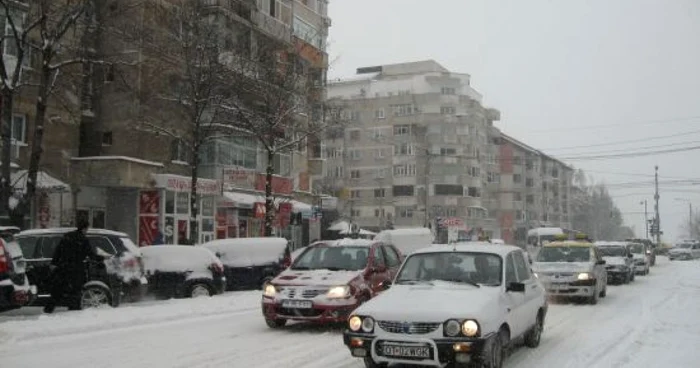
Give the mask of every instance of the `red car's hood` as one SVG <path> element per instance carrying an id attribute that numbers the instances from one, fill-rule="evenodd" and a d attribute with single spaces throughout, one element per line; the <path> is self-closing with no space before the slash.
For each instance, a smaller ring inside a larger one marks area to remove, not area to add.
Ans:
<path id="1" fill-rule="evenodd" d="M 275 278 L 272 283 L 278 285 L 287 285 L 291 286 L 296 285 L 303 286 L 307 285 L 332 286 L 346 285 L 356 278 L 360 277 L 362 275 L 362 271 L 341 271 L 319 270 L 297 270 L 287 269 Z"/>

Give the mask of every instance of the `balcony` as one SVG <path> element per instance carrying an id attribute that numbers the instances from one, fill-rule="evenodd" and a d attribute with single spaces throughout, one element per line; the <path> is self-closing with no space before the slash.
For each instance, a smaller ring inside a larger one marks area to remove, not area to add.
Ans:
<path id="1" fill-rule="evenodd" d="M 74 183 L 80 186 L 113 187 L 152 188 L 154 184 L 151 174 L 162 173 L 165 166 L 161 163 L 143 160 L 135 158 L 122 156 L 93 156 L 91 157 L 75 157 L 71 158 Z"/>
<path id="2" fill-rule="evenodd" d="M 255 11 L 252 15 L 253 24 L 257 26 L 270 36 L 281 41 L 288 43 L 292 42 L 291 14 L 283 15 L 282 19 L 289 18 L 287 23 L 281 20 L 259 11 Z"/>
<path id="3" fill-rule="evenodd" d="M 219 10 L 223 10 L 228 15 L 232 15 L 239 20 L 250 22 L 252 19 L 253 10 L 255 6 L 252 1 L 242 0 L 205 0 L 202 4 L 206 7 L 210 7 Z"/>

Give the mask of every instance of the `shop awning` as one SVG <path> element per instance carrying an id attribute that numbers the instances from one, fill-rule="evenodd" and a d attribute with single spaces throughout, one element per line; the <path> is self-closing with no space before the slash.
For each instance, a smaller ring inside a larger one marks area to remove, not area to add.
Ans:
<path id="1" fill-rule="evenodd" d="M 42 191 L 58 193 L 63 192 L 70 192 L 70 187 L 69 185 L 50 175 L 43 171 L 37 171 L 37 188 Z M 27 176 L 28 172 L 27 170 L 19 170 L 11 174 L 11 182 L 15 191 L 24 192 L 26 191 Z"/>
<path id="2" fill-rule="evenodd" d="M 246 208 L 252 208 L 256 202 L 261 203 L 265 203 L 265 197 L 261 195 L 248 193 L 227 191 L 223 193 L 225 198 L 235 203 L 237 207 Z M 303 202 L 277 197 L 274 204 L 279 205 L 279 203 L 288 202 L 292 203 L 293 212 L 311 212 L 313 207 L 309 204 Z"/>

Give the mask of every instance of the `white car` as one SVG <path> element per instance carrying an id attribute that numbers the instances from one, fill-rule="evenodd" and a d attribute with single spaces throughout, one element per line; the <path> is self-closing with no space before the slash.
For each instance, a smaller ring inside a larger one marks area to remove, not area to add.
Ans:
<path id="1" fill-rule="evenodd" d="M 642 275 L 648 275 L 650 271 L 651 261 L 651 251 L 645 244 L 641 243 L 632 243 L 631 247 L 630 249 L 632 253 L 635 266 L 635 273 Z"/>
<path id="2" fill-rule="evenodd" d="M 531 271 L 523 251 L 517 247 L 480 242 L 451 245 L 436 245 L 416 251 L 407 257 L 392 284 L 386 284 L 386 291 L 357 308 L 348 319 L 348 327 L 344 332 L 344 341 L 354 357 L 362 358 L 367 368 L 386 367 L 393 363 L 439 367 L 481 367 L 502 368 L 506 349 L 517 339 L 524 339 L 526 345 L 533 348 L 539 345 L 548 306 L 544 288 Z"/>
<path id="3" fill-rule="evenodd" d="M 684 260 L 690 260 L 700 258 L 700 243 L 683 243 L 669 250 L 668 254 L 669 260 L 677 260 L 675 259 Z"/>

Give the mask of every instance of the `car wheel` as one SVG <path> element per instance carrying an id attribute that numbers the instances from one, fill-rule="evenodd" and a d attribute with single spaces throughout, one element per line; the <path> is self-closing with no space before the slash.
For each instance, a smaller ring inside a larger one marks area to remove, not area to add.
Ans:
<path id="1" fill-rule="evenodd" d="M 588 303 L 592 305 L 596 305 L 598 302 L 599 297 L 599 293 L 596 291 L 594 291 L 593 295 L 588 298 Z"/>
<path id="2" fill-rule="evenodd" d="M 206 284 L 200 283 L 196 283 L 191 286 L 189 291 L 189 295 L 191 298 L 206 297 L 210 297 L 212 294 L 210 289 Z"/>
<path id="3" fill-rule="evenodd" d="M 284 319 L 267 319 L 266 317 L 265 321 L 268 327 L 275 329 L 281 328 L 285 326 L 288 320 Z"/>
<path id="4" fill-rule="evenodd" d="M 377 363 L 373 360 L 371 356 L 368 356 L 363 359 L 366 368 L 387 368 L 389 364 L 383 363 Z"/>
<path id="5" fill-rule="evenodd" d="M 101 286 L 95 285 L 85 287 L 82 291 L 80 301 L 80 309 L 101 308 L 105 306 L 111 305 L 111 295 L 109 291 L 105 288 Z"/>
<path id="6" fill-rule="evenodd" d="M 542 317 L 542 313 L 538 313 L 536 320 L 535 326 L 526 334 L 525 339 L 525 345 L 530 348 L 535 348 L 539 346 L 541 340 L 541 336 L 543 331 L 543 324 L 544 322 Z"/>
<path id="7" fill-rule="evenodd" d="M 501 330 L 499 334 L 493 339 L 491 347 L 489 351 L 489 355 L 485 362 L 484 367 L 487 368 L 502 368 L 505 357 L 504 343 L 507 338 L 507 332 Z"/>

